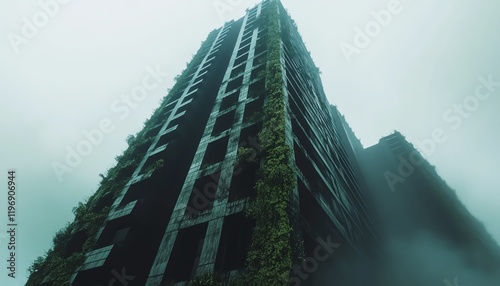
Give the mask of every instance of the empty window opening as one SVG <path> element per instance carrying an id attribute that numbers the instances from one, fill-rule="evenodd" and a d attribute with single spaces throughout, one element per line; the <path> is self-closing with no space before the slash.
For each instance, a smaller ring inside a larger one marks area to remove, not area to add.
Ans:
<path id="1" fill-rule="evenodd" d="M 229 138 L 230 137 L 226 136 L 222 138 L 208 144 L 203 161 L 202 162 L 202 166 L 204 165 L 208 165 L 220 162 L 224 159 L 226 152 L 227 147 Z"/>
<path id="2" fill-rule="evenodd" d="M 185 116 L 181 116 L 179 117 L 174 119 L 170 121 L 166 129 L 168 129 L 172 127 L 180 124 L 184 117 Z"/>
<path id="3" fill-rule="evenodd" d="M 259 43 L 259 45 L 258 43 L 255 49 L 255 54 L 260 54 L 266 51 L 267 49 L 267 45 L 263 43 Z"/>
<path id="4" fill-rule="evenodd" d="M 247 98 L 258 98 L 265 94 L 265 82 L 263 79 L 254 83 L 249 86 Z"/>
<path id="5" fill-rule="evenodd" d="M 261 64 L 265 64 L 266 58 L 265 54 L 261 54 L 257 56 L 256 56 L 253 61 L 253 65 L 254 67 Z"/>
<path id="6" fill-rule="evenodd" d="M 121 207 L 125 206 L 131 202 L 143 199 L 147 196 L 150 192 L 151 187 L 148 184 L 146 180 L 136 183 L 131 185 L 122 199 L 119 206 Z"/>
<path id="7" fill-rule="evenodd" d="M 218 187 L 220 174 L 216 173 L 202 177 L 197 179 L 193 187 L 187 206 L 185 214 L 188 216 L 195 216 L 205 211 L 212 209 Z"/>
<path id="8" fill-rule="evenodd" d="M 151 128 L 146 132 L 144 136 L 147 138 L 148 137 L 154 136 L 158 134 L 159 131 L 163 125 L 163 123 L 161 123 Z"/>
<path id="9" fill-rule="evenodd" d="M 238 102 L 239 96 L 239 90 L 223 98 L 220 107 L 220 111 L 224 111 L 224 110 L 228 109 L 233 106 Z"/>
<path id="10" fill-rule="evenodd" d="M 253 220 L 246 218 L 243 214 L 239 213 L 239 214 L 232 215 L 224 218 L 224 222 L 215 265 L 215 270 L 219 272 L 229 272 L 229 271 L 242 269 L 245 267 L 246 257 L 251 244 L 252 230 L 255 224 Z"/>
<path id="11" fill-rule="evenodd" d="M 252 153 L 248 154 L 248 155 L 251 162 L 241 161 L 234 169 L 229 192 L 229 202 L 247 198 L 255 198 L 256 194 L 255 188 L 256 176 L 257 170 L 259 165 L 256 163 L 251 163 L 253 162 L 257 162 L 258 155 L 256 150 L 252 148 L 246 150 Z"/>
<path id="12" fill-rule="evenodd" d="M 248 52 L 250 48 L 250 45 L 248 45 L 242 48 L 238 51 L 237 56 L 238 57 Z"/>
<path id="13" fill-rule="evenodd" d="M 265 75 L 266 70 L 266 66 L 264 65 L 260 65 L 251 72 L 251 76 L 250 80 L 252 81 L 258 78 L 263 78 Z"/>
<path id="14" fill-rule="evenodd" d="M 246 65 L 239 65 L 239 66 L 233 69 L 231 73 L 230 78 L 233 78 L 241 74 L 245 71 Z"/>
<path id="15" fill-rule="evenodd" d="M 189 109 L 190 105 L 188 102 L 187 104 L 185 104 L 181 106 L 178 108 L 176 113 L 175 116 L 178 116 L 184 112 L 185 112 Z"/>
<path id="16" fill-rule="evenodd" d="M 169 282 L 177 281 L 186 281 L 190 279 L 195 275 L 199 257 L 202 251 L 203 241 L 206 234 L 207 227 L 207 223 L 200 224 L 180 230 L 177 236 L 169 261 L 166 272 L 164 277 L 172 279 L 171 281 L 163 281 L 167 286 Z"/>
<path id="17" fill-rule="evenodd" d="M 243 76 L 241 76 L 229 82 L 226 89 L 226 92 L 233 90 L 241 86 L 243 81 Z"/>
<path id="18" fill-rule="evenodd" d="M 176 133 L 175 130 L 174 130 L 162 135 L 159 140 L 156 146 L 162 146 L 170 142 L 174 139 Z"/>
<path id="19" fill-rule="evenodd" d="M 259 134 L 262 129 L 262 122 L 258 123 L 260 124 L 255 124 L 250 126 L 243 129 L 242 130 L 240 136 L 239 147 L 255 148 L 259 153 L 261 149 L 258 139 Z"/>
<path id="20" fill-rule="evenodd" d="M 248 53 L 246 54 L 245 54 L 236 59 L 235 58 L 234 66 L 236 66 L 246 61 L 248 57 Z"/>
<path id="21" fill-rule="evenodd" d="M 244 114 L 243 122 L 245 123 L 257 121 L 262 119 L 264 114 L 263 109 L 264 97 L 261 97 L 247 104 L 246 103 Z"/>
<path id="22" fill-rule="evenodd" d="M 199 82 L 192 86 L 190 88 L 188 91 L 188 93 L 190 93 L 200 88 L 201 88 L 203 82 L 201 81 L 199 81 Z"/>
<path id="23" fill-rule="evenodd" d="M 246 40 L 241 42 L 240 47 L 244 47 L 245 46 L 251 42 L 251 38 L 250 38 L 246 39 Z"/>
<path id="24" fill-rule="evenodd" d="M 227 113 L 223 115 L 218 117 L 215 123 L 213 130 L 212 135 L 217 135 L 227 130 L 232 127 L 234 120 L 235 110 L 232 111 Z"/>

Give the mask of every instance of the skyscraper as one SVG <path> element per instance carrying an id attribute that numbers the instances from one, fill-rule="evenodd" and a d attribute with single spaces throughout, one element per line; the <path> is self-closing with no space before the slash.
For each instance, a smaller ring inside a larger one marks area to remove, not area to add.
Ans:
<path id="1" fill-rule="evenodd" d="M 404 188 L 425 190 L 421 192 L 386 192 L 386 182 L 381 172 L 399 168 L 399 155 L 409 156 L 413 148 L 398 134 L 386 137 L 376 146 L 364 149 L 338 110 L 327 101 L 318 70 L 304 44 L 293 21 L 279 1 L 266 0 L 246 12 L 245 16 L 211 32 L 168 94 L 141 131 L 128 139 L 129 147 L 103 179 L 99 188 L 89 200 L 75 208 L 75 221 L 56 235 L 53 248 L 44 260 L 35 262 L 28 285 L 64 285 L 69 281 L 74 285 L 214 285 L 218 282 L 233 285 L 329 285 L 392 285 L 383 282 L 392 280 L 378 275 L 385 270 L 381 263 L 386 242 L 392 238 L 415 234 L 422 226 L 441 232 L 443 238 L 468 237 L 463 244 L 474 246 L 482 258 L 473 260 L 481 268 L 492 267 L 494 259 L 485 254 L 495 246 L 481 243 L 482 237 L 467 236 L 467 231 L 478 230 L 459 206 L 450 204 L 450 193 L 424 159 L 408 156 L 423 164 L 414 175 L 405 177 L 410 183 Z M 426 220 L 412 220 L 415 214 L 422 214 Z M 463 224 L 452 221 L 458 216 Z M 415 199 L 423 203 L 413 206 Z"/>
<path id="2" fill-rule="evenodd" d="M 168 95 L 139 134 L 129 140 L 130 147 L 119 160 L 117 166 L 104 178 L 100 189 L 87 203 L 76 210 L 76 221 L 82 220 L 88 212 L 100 212 L 106 218 L 93 240 L 77 222 L 68 233 L 68 245 L 63 256 L 77 252 L 86 253 L 82 263 L 71 279 L 73 285 L 111 285 L 120 277 L 135 285 L 159 285 L 193 280 L 208 273 L 215 273 L 215 278 L 225 280 L 244 274 L 257 285 L 280 284 L 289 280 L 296 283 L 314 281 L 309 272 L 318 262 L 308 261 L 321 251 L 321 259 L 332 262 L 344 256 L 366 257 L 375 239 L 358 180 L 354 174 L 346 147 L 339 140 L 339 127 L 334 125 L 331 111 L 320 82 L 319 73 L 303 43 L 293 22 L 279 1 L 263 1 L 239 20 L 229 22 L 210 34 Z M 45 280 L 48 286 L 55 278 L 49 274 Z M 111 204 L 109 211 L 100 211 Z"/>

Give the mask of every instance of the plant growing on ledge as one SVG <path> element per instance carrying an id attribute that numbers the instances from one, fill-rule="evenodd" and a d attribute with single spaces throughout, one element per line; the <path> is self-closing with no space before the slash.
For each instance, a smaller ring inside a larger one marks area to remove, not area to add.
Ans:
<path id="1" fill-rule="evenodd" d="M 257 150 L 251 147 L 243 147 L 243 146 L 238 148 L 237 156 L 237 160 L 238 164 L 251 163 L 257 163 L 259 162 L 258 157 Z"/>
<path id="2" fill-rule="evenodd" d="M 217 281 L 215 275 L 212 273 L 209 273 L 205 274 L 194 277 L 189 285 L 194 286 L 217 286 L 222 284 L 217 283 Z"/>
<path id="3" fill-rule="evenodd" d="M 154 171 L 164 166 L 164 160 L 162 159 L 160 159 L 151 164 L 145 169 L 144 173 L 147 173 L 151 171 Z"/>

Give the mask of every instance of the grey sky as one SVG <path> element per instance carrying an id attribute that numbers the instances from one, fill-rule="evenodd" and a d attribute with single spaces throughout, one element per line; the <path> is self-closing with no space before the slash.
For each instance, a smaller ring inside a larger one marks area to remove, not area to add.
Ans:
<path id="1" fill-rule="evenodd" d="M 32 38 L 18 45 L 18 54 L 10 41 L 13 33 L 22 36 L 23 16 L 30 20 L 42 10 L 36 1 L 1 2 L 0 7 L 0 143 L 0 183 L 5 191 L 7 169 L 16 168 L 18 173 L 18 269 L 20 276 L 15 282 L 6 279 L 5 266 L 0 267 L 0 285 L 23 285 L 26 269 L 36 257 L 48 250 L 54 233 L 72 219 L 71 209 L 95 191 L 99 180 L 99 175 L 115 164 L 114 158 L 126 148 L 125 136 L 138 132 L 173 82 L 173 77 L 180 73 L 210 31 L 228 20 L 242 16 L 245 9 L 259 2 L 250 0 L 190 1 L 118 1 L 74 0 L 66 4 L 60 4 L 44 26 L 34 33 Z M 371 13 L 397 5 L 386 0 L 320 1 L 281 0 L 297 23 L 299 30 L 317 65 L 321 68 L 324 87 L 330 102 L 337 105 L 366 148 L 397 128 L 413 143 L 430 138 L 434 129 L 441 128 L 448 138 L 427 157 L 446 181 L 452 186 L 469 210 L 481 220 L 496 240 L 500 242 L 498 183 L 496 176 L 500 173 L 499 128 L 500 86 L 488 99 L 479 101 L 477 109 L 464 118 L 459 127 L 442 119 L 444 113 L 474 96 L 479 76 L 500 81 L 500 40 L 498 36 L 500 25 L 500 2 L 492 0 L 477 1 L 463 0 L 421 1 L 400 0 L 397 10 L 379 31 L 373 30 L 369 45 L 360 49 L 347 60 L 340 47 L 342 43 L 355 46 L 356 27 L 362 30 L 375 18 Z M 104 135 L 103 139 L 60 183 L 52 168 L 53 162 L 64 163 L 67 146 L 74 148 L 85 138 L 81 131 L 98 128 L 102 119 L 109 119 L 115 130 Z M 159 64 L 160 83 L 127 114 L 115 111 L 117 106 L 124 106 L 120 96 L 143 84 L 143 79 L 152 73 L 146 69 L 156 70 Z M 0 223 L 4 230 L 6 223 L 6 193 L 1 192 Z M 0 257 L 3 262 L 7 256 L 4 237 L 0 235 Z"/>

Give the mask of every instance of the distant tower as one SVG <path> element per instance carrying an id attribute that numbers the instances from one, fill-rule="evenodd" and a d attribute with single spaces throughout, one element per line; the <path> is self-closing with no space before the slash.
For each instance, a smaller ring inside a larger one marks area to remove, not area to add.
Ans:
<path id="1" fill-rule="evenodd" d="M 403 265 L 409 262 L 427 266 L 434 269 L 423 274 L 426 280 L 442 283 L 444 276 L 452 277 L 460 275 L 461 281 L 477 282 L 494 281 L 496 285 L 500 280 L 500 248 L 483 226 L 466 208 L 460 201 L 455 193 L 437 173 L 435 169 L 405 138 L 402 134 L 396 131 L 392 134 L 381 138 L 379 143 L 367 148 L 360 152 L 359 160 L 370 191 L 365 197 L 372 202 L 376 221 L 383 222 L 376 227 L 385 250 L 390 249 L 394 242 L 404 246 L 398 258 L 390 257 L 395 254 L 385 251 L 387 261 L 394 259 L 393 263 Z M 418 282 L 411 275 L 419 276 L 420 270 L 410 269 L 405 272 L 400 266 L 399 270 L 403 277 L 402 281 L 382 280 L 381 285 L 397 285 L 403 282 L 407 285 L 422 285 L 426 283 Z M 386 279 L 397 279 L 397 275 L 385 275 Z"/>

